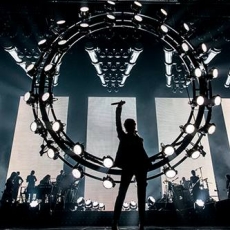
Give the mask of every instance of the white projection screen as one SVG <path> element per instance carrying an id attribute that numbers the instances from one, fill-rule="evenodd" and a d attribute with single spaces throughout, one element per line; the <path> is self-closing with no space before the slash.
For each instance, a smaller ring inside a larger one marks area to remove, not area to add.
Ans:
<path id="1" fill-rule="evenodd" d="M 9 166 L 7 179 L 13 171 L 19 171 L 21 176 L 24 181 L 21 188 L 27 186 L 26 177 L 30 174 L 31 170 L 35 170 L 35 176 L 37 177 L 37 181 L 36 185 L 38 185 L 40 181 L 46 174 L 50 174 L 53 182 L 59 173 L 62 168 L 63 170 L 63 163 L 60 159 L 55 160 L 51 159 L 45 154 L 42 156 L 40 156 L 39 152 L 41 148 L 40 147 L 43 142 L 43 138 L 37 134 L 34 134 L 30 129 L 30 124 L 34 121 L 34 117 L 32 112 L 32 108 L 26 104 L 21 96 L 20 99 L 17 117 L 14 136 Z M 69 97 L 57 97 L 58 100 L 56 101 L 54 106 L 56 115 L 63 123 L 67 123 L 67 117 L 68 105 Z"/>
<path id="2" fill-rule="evenodd" d="M 86 147 L 88 152 L 98 157 L 103 158 L 103 156 L 109 155 L 114 158 L 116 153 L 119 141 L 117 137 L 115 121 L 115 112 L 116 106 L 110 104 L 122 100 L 126 101 L 126 103 L 123 107 L 121 118 L 123 123 L 126 118 L 132 118 L 136 120 L 136 99 L 131 97 L 127 98 L 111 97 L 88 97 L 88 107 L 87 130 L 87 145 Z M 86 176 L 85 181 L 85 199 L 90 199 L 93 201 L 101 202 L 105 204 L 105 210 L 109 211 L 113 210 L 114 206 L 115 199 L 118 192 L 119 184 L 116 184 L 115 188 L 109 189 L 104 188 L 102 182 Z M 137 201 L 136 190 L 135 184 L 131 183 L 127 193 L 125 202 Z M 102 177 L 103 175 L 97 172 L 90 169 L 86 169 L 86 172 L 95 176 Z M 120 176 L 112 176 L 114 180 L 120 180 Z"/>
<path id="3" fill-rule="evenodd" d="M 159 142 L 159 150 L 161 149 L 160 144 L 171 144 L 174 140 L 179 134 L 180 130 L 180 126 L 185 124 L 188 118 L 190 112 L 190 108 L 188 105 L 188 99 L 184 98 L 155 98 L 156 105 L 158 138 Z M 217 190 L 216 185 L 214 174 L 212 161 L 210 151 L 209 141 L 206 135 L 205 137 L 202 138 L 202 144 L 206 153 L 205 157 L 201 156 L 197 159 L 194 160 L 190 158 L 187 159 L 181 164 L 176 168 L 178 172 L 177 176 L 170 181 L 176 184 L 175 185 L 180 183 L 181 178 L 185 177 L 188 181 L 191 175 L 191 170 L 195 170 L 197 175 L 201 178 L 205 189 L 209 189 L 209 194 L 214 200 L 218 200 Z M 175 159 L 170 163 L 172 166 L 181 158 L 186 154 L 185 150 L 181 155 Z M 166 187 L 167 183 L 162 183 L 162 191 L 164 194 Z M 166 176 L 162 176 L 162 182 L 166 181 Z"/>

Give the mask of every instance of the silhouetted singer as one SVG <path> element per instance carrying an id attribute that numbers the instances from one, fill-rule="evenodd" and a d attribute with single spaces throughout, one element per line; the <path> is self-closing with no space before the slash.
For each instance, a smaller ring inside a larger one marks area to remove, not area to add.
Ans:
<path id="1" fill-rule="evenodd" d="M 115 160 L 114 166 L 121 168 L 121 178 L 120 185 L 117 198 L 115 202 L 113 219 L 112 226 L 112 230 L 118 230 L 118 224 L 121 213 L 122 207 L 128 188 L 133 176 L 135 176 L 137 184 L 138 212 L 139 210 L 139 229 L 142 230 L 144 229 L 145 215 L 145 208 L 146 188 L 147 184 L 146 180 L 148 169 L 151 165 L 151 163 L 143 146 L 143 139 L 137 135 L 136 127 L 136 123 L 134 119 L 129 118 L 125 120 L 124 125 L 126 132 L 124 132 L 122 127 L 121 120 L 122 105 L 124 104 L 124 100 L 117 104 L 116 113 L 116 127 L 119 140 L 120 140 Z"/>

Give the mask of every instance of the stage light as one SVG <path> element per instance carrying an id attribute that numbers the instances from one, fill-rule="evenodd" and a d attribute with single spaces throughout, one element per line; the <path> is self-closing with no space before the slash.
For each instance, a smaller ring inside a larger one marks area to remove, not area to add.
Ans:
<path id="1" fill-rule="evenodd" d="M 116 3 L 113 1 L 109 1 L 111 0 L 107 1 L 105 5 L 105 9 L 108 11 L 115 11 L 115 7 Z"/>
<path id="2" fill-rule="evenodd" d="M 83 172 L 83 168 L 80 166 L 75 167 L 72 171 L 72 174 L 76 179 L 80 179 L 84 176 Z"/>
<path id="3" fill-rule="evenodd" d="M 130 209 L 129 203 L 125 202 L 124 202 L 122 207 L 124 211 L 129 211 Z"/>
<path id="4" fill-rule="evenodd" d="M 193 124 L 189 123 L 185 124 L 187 125 L 181 126 L 180 125 L 181 130 L 186 133 L 188 134 L 192 134 L 195 130 L 195 126 Z"/>
<path id="5" fill-rule="evenodd" d="M 89 8 L 85 6 L 84 6 L 80 8 L 79 17 L 79 18 L 84 19 L 88 19 L 90 14 L 89 13 Z"/>
<path id="6" fill-rule="evenodd" d="M 107 176 L 103 178 L 103 185 L 106 189 L 110 189 L 114 187 L 115 187 L 115 183 L 113 179 L 109 176 Z"/>
<path id="7" fill-rule="evenodd" d="M 164 22 L 167 18 L 168 15 L 166 10 L 162 9 L 160 9 L 156 14 L 156 16 L 159 20 L 160 22 Z"/>
<path id="8" fill-rule="evenodd" d="M 112 28 L 114 26 L 116 19 L 116 17 L 112 14 L 107 14 L 106 17 L 106 23 Z M 112 35 L 112 30 L 111 33 Z"/>
<path id="9" fill-rule="evenodd" d="M 77 206 L 80 207 L 84 207 L 85 205 L 85 201 L 84 197 L 79 197 L 77 200 Z"/>
<path id="10" fill-rule="evenodd" d="M 187 156 L 193 159 L 198 159 L 200 156 L 201 152 L 199 148 L 193 148 L 189 150 L 186 150 L 187 154 Z"/>
<path id="11" fill-rule="evenodd" d="M 58 51 L 62 52 L 66 52 L 68 50 L 69 46 L 67 40 L 63 40 L 65 39 L 61 40 L 58 42 Z"/>
<path id="12" fill-rule="evenodd" d="M 212 105 L 215 106 L 219 106 L 221 104 L 222 100 L 223 99 L 219 96 L 221 95 L 215 95 L 217 96 L 213 96 L 211 100 Z"/>
<path id="13" fill-rule="evenodd" d="M 140 2 L 136 1 L 134 1 L 131 5 L 131 9 L 132 9 L 135 14 L 136 12 L 136 14 L 141 12 L 142 6 L 142 4 Z"/>
<path id="14" fill-rule="evenodd" d="M 161 143 L 162 151 L 165 155 L 166 156 L 170 156 L 174 154 L 175 150 L 173 146 L 171 145 L 165 145 L 165 146 L 162 144 Z"/>
<path id="15" fill-rule="evenodd" d="M 41 52 L 45 52 L 49 47 L 47 39 L 43 39 L 38 42 L 38 47 Z"/>
<path id="16" fill-rule="evenodd" d="M 58 158 L 59 154 L 59 153 L 58 149 L 52 146 L 50 146 L 49 148 L 48 146 L 47 156 L 52 159 L 56 160 Z"/>
<path id="17" fill-rule="evenodd" d="M 61 122 L 60 120 L 57 120 L 52 123 L 52 127 L 53 131 L 58 132 L 62 131 L 64 127 L 64 126 Z"/>
<path id="18" fill-rule="evenodd" d="M 38 200 L 32 200 L 29 205 L 30 205 L 31 208 L 34 208 L 38 206 L 39 204 Z"/>
<path id="19" fill-rule="evenodd" d="M 133 22 L 136 27 L 139 27 L 141 22 L 143 21 L 143 18 L 139 15 L 134 15 Z"/>
<path id="20" fill-rule="evenodd" d="M 110 156 L 106 156 L 104 157 L 103 158 L 103 165 L 107 168 L 111 168 L 113 166 L 114 162 L 113 158 Z"/>
<path id="21" fill-rule="evenodd" d="M 37 133 L 41 135 L 47 136 L 47 131 L 44 126 L 40 119 L 38 118 L 33 122 L 31 123 L 30 128 L 32 132 Z"/>
<path id="22" fill-rule="evenodd" d="M 99 203 L 99 210 L 101 211 L 105 210 L 105 204 L 103 203 Z"/>
<path id="23" fill-rule="evenodd" d="M 211 68 L 208 72 L 208 78 L 210 79 L 214 79 L 218 77 L 218 69 L 213 67 L 214 68 Z"/>
<path id="24" fill-rule="evenodd" d="M 181 51 L 185 53 L 187 53 L 189 50 L 190 49 L 188 44 L 185 42 L 184 41 L 181 45 Z"/>
<path id="25" fill-rule="evenodd" d="M 28 68 L 27 66 L 26 71 L 27 75 L 30 75 L 28 76 L 33 77 L 37 74 L 38 70 L 35 65 L 36 64 L 31 63 L 33 64 L 28 65 Z"/>
<path id="26" fill-rule="evenodd" d="M 206 101 L 206 98 L 204 96 L 200 95 L 198 96 L 196 96 L 195 99 L 193 99 L 191 104 L 194 106 L 198 106 L 196 105 L 200 106 L 204 105 Z"/>
<path id="27" fill-rule="evenodd" d="M 199 199 L 197 199 L 194 204 L 194 208 L 196 211 L 200 211 L 204 209 L 205 207 L 205 202 L 203 200 Z"/>
<path id="28" fill-rule="evenodd" d="M 166 177 L 170 178 L 174 178 L 177 174 L 177 171 L 172 167 L 171 166 L 163 168 L 163 172 L 166 176 Z"/>
<path id="29" fill-rule="evenodd" d="M 216 125 L 213 123 L 207 123 L 209 124 L 205 124 L 202 128 L 201 127 L 199 131 L 203 134 L 213 134 L 214 133 L 216 129 Z"/>
<path id="30" fill-rule="evenodd" d="M 87 34 L 89 31 L 89 24 L 85 22 L 81 22 L 83 23 L 80 23 L 79 27 L 80 25 L 80 33 L 85 34 Z"/>
<path id="31" fill-rule="evenodd" d="M 55 74 L 56 70 L 54 65 L 53 64 L 49 64 L 45 66 L 44 71 L 46 75 L 51 77 Z"/>
<path id="32" fill-rule="evenodd" d="M 77 155 L 81 156 L 84 152 L 84 148 L 83 144 L 77 143 L 73 146 L 73 152 Z"/>
<path id="33" fill-rule="evenodd" d="M 161 26 L 160 24 L 159 31 L 161 34 L 162 35 L 164 35 L 168 33 L 168 31 L 169 31 L 167 26 L 163 24 Z"/>
<path id="34" fill-rule="evenodd" d="M 94 201 L 92 205 L 92 208 L 95 210 L 99 210 L 99 202 L 95 201 Z"/>
<path id="35" fill-rule="evenodd" d="M 93 203 L 91 199 L 87 199 L 85 202 L 85 208 L 87 209 L 91 209 L 93 205 Z"/>
<path id="36" fill-rule="evenodd" d="M 147 199 L 148 208 L 151 209 L 154 207 L 156 201 L 154 197 L 153 196 L 149 196 Z"/>
<path id="37" fill-rule="evenodd" d="M 138 208 L 137 203 L 138 202 L 132 201 L 131 201 L 129 205 L 131 211 L 132 210 L 137 210 L 137 206 Z"/>
<path id="38" fill-rule="evenodd" d="M 31 91 L 26 93 L 25 94 L 23 98 L 25 102 L 29 105 L 31 105 L 35 103 L 36 101 L 37 103 L 38 95 L 36 95 L 32 92 Z"/>

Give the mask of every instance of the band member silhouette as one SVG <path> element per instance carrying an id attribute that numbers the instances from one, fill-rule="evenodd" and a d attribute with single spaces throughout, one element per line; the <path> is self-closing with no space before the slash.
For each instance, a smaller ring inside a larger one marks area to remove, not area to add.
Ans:
<path id="1" fill-rule="evenodd" d="M 33 195 L 36 194 L 35 184 L 37 180 L 36 175 L 35 177 L 35 172 L 33 169 L 30 174 L 30 175 L 27 176 L 26 181 L 28 183 L 26 191 L 27 191 L 26 194 L 26 198 L 28 202 L 28 198 L 30 203 L 33 199 Z"/>
<path id="2" fill-rule="evenodd" d="M 200 179 L 196 174 L 195 170 L 192 170 L 191 172 L 192 176 L 190 178 L 190 184 L 191 194 L 193 198 L 194 203 L 199 197 L 200 193 Z"/>
<path id="3" fill-rule="evenodd" d="M 145 215 L 145 208 L 146 188 L 147 184 L 146 179 L 149 166 L 150 167 L 151 163 L 149 159 L 143 146 L 143 139 L 137 135 L 136 128 L 136 121 L 130 118 L 126 119 L 124 123 L 125 131 L 123 130 L 121 122 L 121 116 L 123 101 L 119 102 L 121 103 L 117 103 L 116 112 L 116 127 L 119 140 L 120 140 L 115 160 L 114 166 L 121 168 L 121 178 L 120 185 L 117 197 L 115 202 L 113 218 L 112 225 L 112 230 L 118 230 L 118 224 L 121 213 L 122 207 L 128 188 L 133 176 L 135 176 L 137 185 L 138 210 L 139 212 L 139 229 L 142 230 L 144 229 Z"/>

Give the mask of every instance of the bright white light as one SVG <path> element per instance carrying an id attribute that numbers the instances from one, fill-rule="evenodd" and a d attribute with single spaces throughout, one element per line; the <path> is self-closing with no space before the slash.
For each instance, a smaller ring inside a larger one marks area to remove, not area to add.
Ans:
<path id="1" fill-rule="evenodd" d="M 30 202 L 30 207 L 37 207 L 39 203 L 38 200 L 32 200 L 34 201 Z"/>
<path id="2" fill-rule="evenodd" d="M 174 154 L 175 150 L 173 146 L 169 145 L 164 148 L 164 152 L 166 156 L 172 156 L 170 155 Z"/>
<path id="3" fill-rule="evenodd" d="M 183 42 L 181 46 L 183 51 L 186 52 L 189 50 L 189 47 L 187 43 Z"/>
<path id="4" fill-rule="evenodd" d="M 108 189 L 110 189 L 114 187 L 114 183 L 112 179 L 113 178 L 108 177 L 106 178 L 104 178 L 103 182 L 103 186 Z"/>
<path id="5" fill-rule="evenodd" d="M 55 157 L 55 152 L 53 148 L 49 148 L 47 152 L 48 157 L 52 159 Z"/>
<path id="6" fill-rule="evenodd" d="M 217 127 L 213 124 L 210 124 L 209 128 L 208 126 L 208 134 L 213 134 L 215 132 L 216 128 Z"/>
<path id="7" fill-rule="evenodd" d="M 51 93 L 47 92 L 43 94 L 42 97 L 42 101 L 45 102 L 49 99 L 50 95 L 50 94 Z"/>
<path id="8" fill-rule="evenodd" d="M 200 207 L 204 207 L 204 201 L 200 199 L 197 199 L 195 203 Z"/>
<path id="9" fill-rule="evenodd" d="M 200 68 L 196 68 L 194 71 L 194 75 L 197 77 L 201 77 L 202 73 L 201 69 Z"/>
<path id="10" fill-rule="evenodd" d="M 114 163 L 113 159 L 109 156 L 108 156 L 104 158 L 103 161 L 103 165 L 107 168 L 111 168 L 112 167 Z"/>
<path id="11" fill-rule="evenodd" d="M 35 121 L 31 123 L 30 127 L 31 131 L 35 132 L 36 131 L 38 127 L 37 122 L 35 122 Z"/>
<path id="12" fill-rule="evenodd" d="M 175 177 L 177 173 L 176 172 L 174 169 L 168 169 L 165 173 L 165 175 L 169 178 L 171 178 Z"/>
<path id="13" fill-rule="evenodd" d="M 58 131 L 61 129 L 61 123 L 59 121 L 55 121 L 52 126 L 53 131 L 57 132 Z"/>
<path id="14" fill-rule="evenodd" d="M 217 106 L 221 104 L 222 100 L 222 98 L 218 95 L 214 97 L 214 105 L 216 105 Z"/>
<path id="15" fill-rule="evenodd" d="M 139 15 L 135 15 L 134 18 L 137 22 L 142 22 L 143 18 Z"/>
<path id="16" fill-rule="evenodd" d="M 205 100 L 203 96 L 198 96 L 196 99 L 196 103 L 199 105 L 203 105 Z"/>
<path id="17" fill-rule="evenodd" d="M 25 92 L 24 99 L 25 102 L 29 101 L 30 97 L 31 97 L 31 93 L 30 92 L 27 92 L 26 94 Z"/>
<path id="18" fill-rule="evenodd" d="M 74 144 L 73 151 L 76 155 L 81 155 L 83 151 L 83 149 L 81 145 L 80 144 L 76 144 L 75 146 Z"/>
<path id="19" fill-rule="evenodd" d="M 185 127 L 185 132 L 189 134 L 192 134 L 195 130 L 195 126 L 192 124 L 187 124 Z"/>
<path id="20" fill-rule="evenodd" d="M 76 168 L 72 170 L 72 174 L 76 179 L 80 179 L 82 177 L 82 173 L 80 169 Z"/>
<path id="21" fill-rule="evenodd" d="M 195 159 L 199 158 L 200 155 L 200 151 L 198 150 L 194 150 L 191 155 L 192 160 L 193 159 Z"/>
<path id="22" fill-rule="evenodd" d="M 167 26 L 163 24 L 163 25 L 160 26 L 161 31 L 165 33 L 168 33 L 168 27 Z"/>

